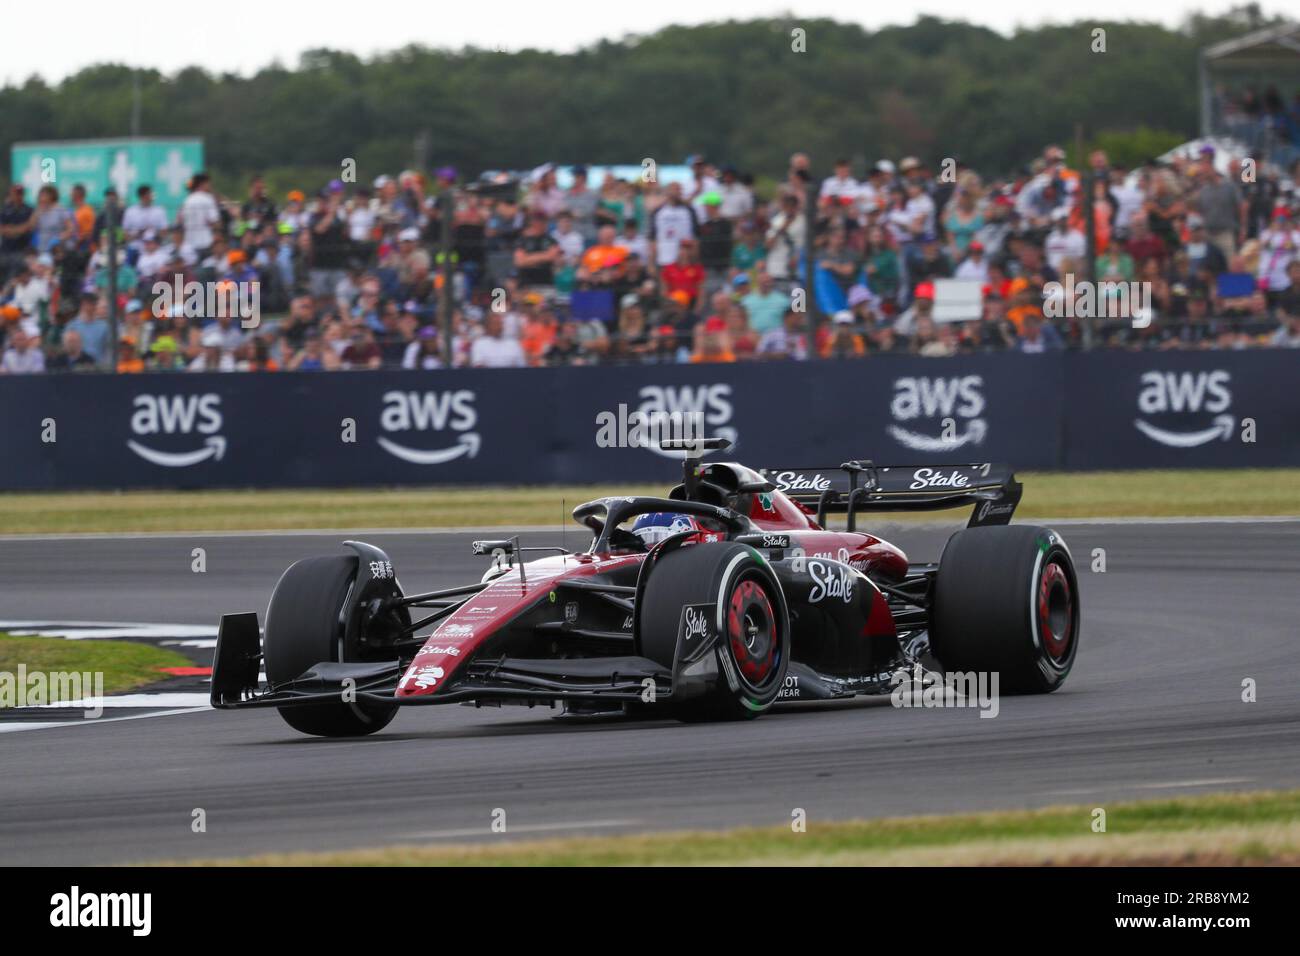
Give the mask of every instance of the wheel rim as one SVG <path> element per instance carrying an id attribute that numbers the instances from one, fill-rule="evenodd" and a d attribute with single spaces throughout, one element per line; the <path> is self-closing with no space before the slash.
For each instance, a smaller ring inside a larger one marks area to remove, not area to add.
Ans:
<path id="1" fill-rule="evenodd" d="M 743 579 L 733 589 L 728 606 L 727 625 L 727 636 L 732 655 L 741 674 L 748 683 L 756 687 L 764 683 L 780 666 L 780 648 L 772 605 L 763 587 L 754 579 Z"/>
<path id="2" fill-rule="evenodd" d="M 1037 614 L 1044 646 L 1049 656 L 1057 662 L 1064 661 L 1069 656 L 1073 633 L 1073 597 L 1068 575 L 1058 561 L 1051 561 L 1044 568 L 1040 577 Z"/>

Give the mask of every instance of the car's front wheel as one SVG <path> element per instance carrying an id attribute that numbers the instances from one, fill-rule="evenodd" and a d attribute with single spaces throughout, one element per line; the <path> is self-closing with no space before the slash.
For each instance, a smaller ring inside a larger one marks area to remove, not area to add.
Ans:
<path id="1" fill-rule="evenodd" d="M 344 637 L 343 609 L 357 573 L 358 559 L 354 554 L 306 558 L 289 567 L 276 585 L 269 604 L 263 638 L 263 662 L 268 682 L 273 685 L 297 678 L 314 665 L 323 662 L 341 662 L 347 659 Z M 277 708 L 287 724 L 308 735 L 332 737 L 364 736 L 382 729 L 394 718 L 397 707 L 339 700 L 334 702 Z"/>
<path id="2" fill-rule="evenodd" d="M 719 677 L 704 695 L 672 705 L 674 715 L 685 720 L 752 719 L 770 708 L 781 690 L 789 660 L 790 630 L 784 599 L 774 575 L 753 548 L 737 543 L 688 545 L 659 557 L 649 574 L 642 598 L 639 639 L 642 654 L 672 669 L 678 657 L 693 657 L 692 643 L 713 638 Z"/>

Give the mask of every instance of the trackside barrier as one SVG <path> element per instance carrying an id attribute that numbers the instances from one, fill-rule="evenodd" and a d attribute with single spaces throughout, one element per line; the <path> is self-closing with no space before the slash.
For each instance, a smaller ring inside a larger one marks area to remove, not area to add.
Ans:
<path id="1" fill-rule="evenodd" d="M 868 458 L 884 463 L 999 460 L 1022 470 L 1300 466 L 1300 352 L 1272 350 L 1243 352 L 979 355 L 942 359 L 895 357 L 843 361 L 417 372 L 11 376 L 0 378 L 0 489 L 256 487 L 489 483 L 506 484 L 675 480 L 676 461 L 650 447 L 603 447 L 631 436 L 636 412 L 647 416 L 692 415 L 705 432 L 733 438 L 735 458 L 753 463 Z"/>

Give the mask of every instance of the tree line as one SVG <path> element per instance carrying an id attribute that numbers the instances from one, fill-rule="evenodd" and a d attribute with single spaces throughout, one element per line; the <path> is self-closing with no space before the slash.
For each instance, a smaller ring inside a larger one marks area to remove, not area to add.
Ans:
<path id="1" fill-rule="evenodd" d="M 0 90 L 0 135 L 12 142 L 122 136 L 131 132 L 133 112 L 142 136 L 197 135 L 204 137 L 209 168 L 231 186 L 254 172 L 271 173 L 272 182 L 316 187 L 352 157 L 362 179 L 408 167 L 455 166 L 463 177 L 488 169 L 524 169 L 543 163 L 680 162 L 690 152 L 764 175 L 781 175 L 792 150 L 809 152 L 820 171 L 841 155 L 865 163 L 912 154 L 933 162 L 951 156 L 993 175 L 1028 162 L 1048 142 L 1073 143 L 1078 127 L 1090 141 L 1140 151 L 1195 135 L 1198 115 L 1197 52 L 1204 46 L 1271 23 L 1250 5 L 1219 17 L 1191 16 L 1177 30 L 1150 23 L 1079 23 L 1019 30 L 1008 37 L 976 25 L 924 17 L 907 26 L 874 30 L 830 20 L 766 19 L 663 29 L 653 34 L 606 40 L 575 52 L 451 50 L 411 46 L 367 59 L 329 48 L 308 51 L 294 69 L 275 63 L 249 76 L 213 74 L 194 66 L 173 74 L 112 64 L 91 66 L 52 85 L 37 77 Z M 1095 30 L 1104 29 L 1104 53 L 1097 50 Z"/>

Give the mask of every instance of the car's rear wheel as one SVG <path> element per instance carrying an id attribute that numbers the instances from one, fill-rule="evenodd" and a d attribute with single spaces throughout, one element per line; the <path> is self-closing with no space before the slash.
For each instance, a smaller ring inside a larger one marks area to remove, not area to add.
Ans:
<path id="1" fill-rule="evenodd" d="M 673 704 L 672 713 L 683 720 L 752 719 L 770 708 L 781 690 L 789 660 L 790 629 L 784 600 L 774 575 L 753 548 L 735 543 L 689 545 L 661 556 L 652 568 L 643 594 L 638 638 L 642 655 L 673 669 L 676 656 L 692 657 L 691 642 L 705 639 L 697 629 L 706 626 L 718 664 L 718 679 L 703 696 Z"/>
<path id="2" fill-rule="evenodd" d="M 1028 526 L 1001 526 L 966 529 L 953 534 L 944 550 L 935 581 L 931 621 L 931 648 L 946 671 L 997 672 L 1002 693 L 1049 693 L 1062 685 L 1070 672 L 1077 653 L 1080 630 L 1080 607 L 1077 578 L 1071 557 L 1061 536 L 1047 528 Z"/>
<path id="3" fill-rule="evenodd" d="M 263 662 L 268 681 L 273 685 L 295 679 L 317 663 L 346 661 L 344 605 L 357 574 L 358 558 L 353 554 L 302 559 L 287 569 L 276 586 L 268 608 L 263 639 Z M 397 707 L 339 700 L 335 702 L 277 708 L 286 722 L 295 729 L 309 735 L 332 737 L 364 736 L 382 729 L 394 718 Z"/>

